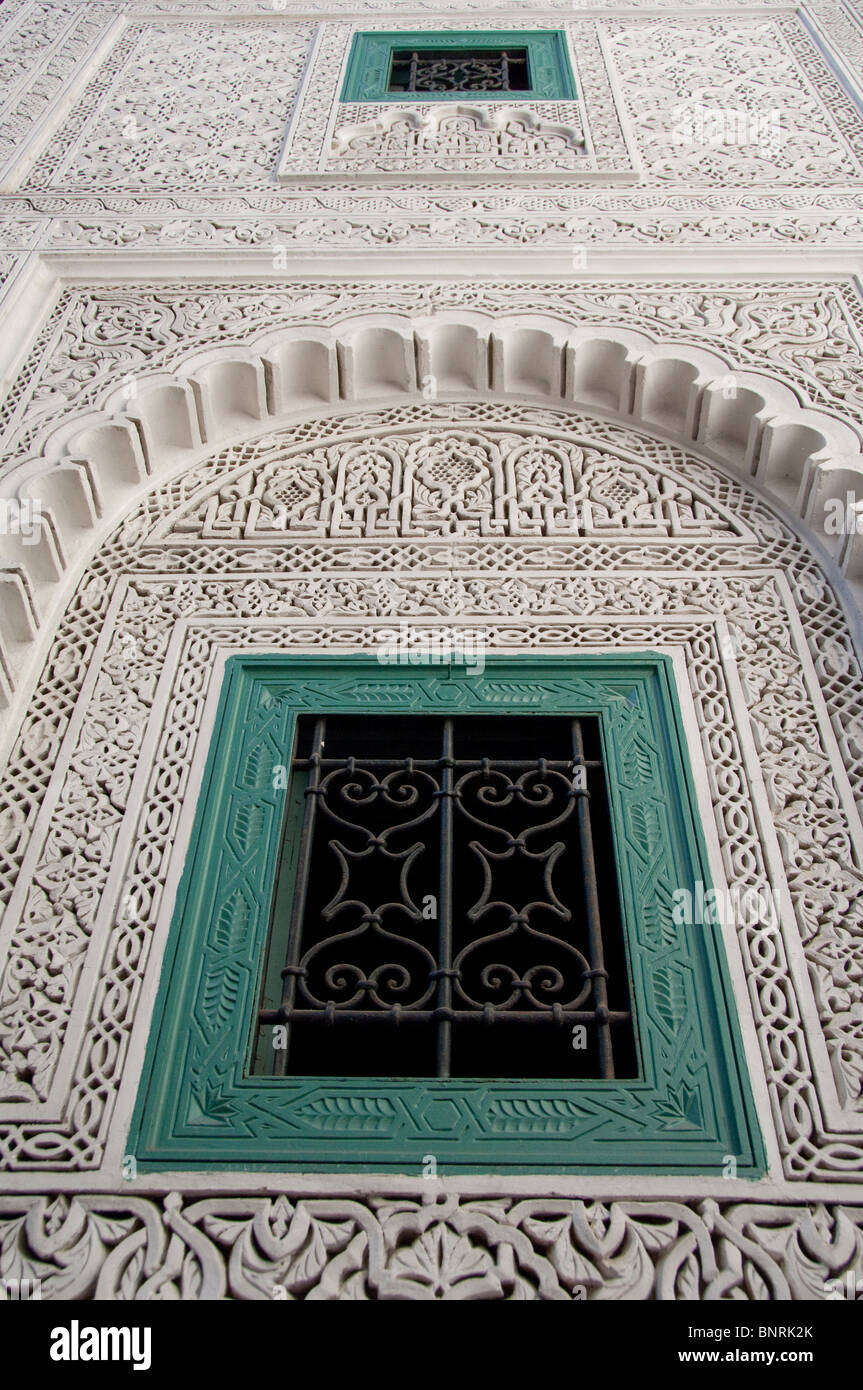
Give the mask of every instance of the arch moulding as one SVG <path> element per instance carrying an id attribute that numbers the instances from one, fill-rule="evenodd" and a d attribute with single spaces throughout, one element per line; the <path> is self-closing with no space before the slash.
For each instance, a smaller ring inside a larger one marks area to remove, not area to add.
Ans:
<path id="1" fill-rule="evenodd" d="M 104 398 L 100 410 L 76 415 L 45 434 L 40 448 L 0 478 L 0 496 L 38 507 L 41 525 L 6 538 L 7 565 L 0 571 L 0 698 L 8 728 L 25 704 L 55 621 L 80 574 L 100 543 L 142 495 L 231 444 L 271 429 L 387 402 L 517 400 L 582 411 L 628 423 L 719 463 L 767 495 L 811 542 L 857 623 L 863 588 L 863 502 L 846 505 L 848 497 L 863 497 L 863 454 L 859 429 L 822 407 L 811 407 L 787 383 L 762 371 L 736 369 L 733 359 L 685 342 L 656 342 L 635 329 L 578 327 L 562 316 L 449 311 L 421 317 L 366 313 L 347 317 L 333 328 L 296 327 L 262 336 L 254 344 L 193 352 L 175 372 L 123 378 Z M 838 535 L 834 524 L 838 498 L 846 521 Z"/>

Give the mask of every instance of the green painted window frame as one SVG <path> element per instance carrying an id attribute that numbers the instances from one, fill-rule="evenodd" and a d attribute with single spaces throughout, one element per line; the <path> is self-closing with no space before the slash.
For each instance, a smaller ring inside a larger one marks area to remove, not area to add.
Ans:
<path id="1" fill-rule="evenodd" d="M 421 1172 L 426 1155 L 435 1155 L 439 1173 L 722 1174 L 733 1155 L 738 1176 L 756 1178 L 765 1172 L 765 1159 L 718 925 L 675 926 L 672 893 L 710 880 L 670 658 L 658 653 L 601 655 L 488 657 L 481 673 L 456 663 L 418 669 L 379 665 L 374 655 L 239 656 L 228 661 L 194 826 L 174 914 L 128 1148 L 142 1170 L 177 1169 Z M 272 769 L 289 764 L 296 718 L 303 713 L 416 713 L 509 715 L 529 713 L 596 716 L 600 723 L 641 1066 L 640 1080 L 602 1081 L 267 1077 L 248 1073 L 287 794 Z"/>
<path id="2" fill-rule="evenodd" d="M 343 103 L 392 103 L 442 101 L 507 101 L 514 102 L 572 100 L 576 99 L 576 88 L 568 53 L 566 36 L 563 30 L 517 30 L 513 31 L 368 31 L 355 33 L 349 57 L 341 97 Z M 528 72 L 531 85 L 528 90 L 509 93 L 492 92 L 394 93 L 387 91 L 393 50 L 406 48 L 421 49 L 480 48 L 518 47 L 527 49 Z"/>

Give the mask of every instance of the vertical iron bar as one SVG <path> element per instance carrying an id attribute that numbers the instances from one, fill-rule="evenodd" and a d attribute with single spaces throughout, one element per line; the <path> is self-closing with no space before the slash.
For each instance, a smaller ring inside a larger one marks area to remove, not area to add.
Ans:
<path id="1" fill-rule="evenodd" d="M 504 50 L 501 55 L 501 73 L 502 87 L 505 92 L 509 90 L 509 54 Z"/>
<path id="2" fill-rule="evenodd" d="M 408 84 L 407 88 L 408 92 L 416 92 L 416 83 L 419 55 L 417 51 L 411 52 L 411 58 L 409 70 Z"/>
<path id="3" fill-rule="evenodd" d="M 577 795 L 577 816 L 582 864 L 584 899 L 587 921 L 589 949 L 597 1030 L 600 1071 L 603 1079 L 614 1079 L 614 1068 L 611 1033 L 608 1017 L 608 996 L 601 927 L 589 803 L 589 795 Z M 576 767 L 584 767 L 583 739 L 580 721 L 576 719 L 572 721 L 573 760 Z"/>
<path id="4" fill-rule="evenodd" d="M 326 722 L 322 717 L 316 721 L 313 738 L 308 785 L 305 792 L 306 799 L 302 827 L 285 967 L 282 972 L 283 984 L 281 1005 L 283 1009 L 294 1008 L 297 975 L 296 971 L 300 956 L 303 922 L 308 889 L 312 845 L 318 798 L 317 791 L 320 781 L 320 761 L 325 740 Z M 285 1048 L 274 1052 L 273 1075 L 286 1076 L 290 1038 L 290 1024 L 286 1022 Z"/>
<path id="5" fill-rule="evenodd" d="M 450 972 L 452 959 L 452 868 L 453 846 L 453 791 L 454 781 L 453 754 L 453 720 L 445 719 L 443 729 L 441 780 L 441 856 L 438 910 L 438 974 L 437 1006 L 442 1009 L 451 1007 L 452 989 Z M 437 1076 L 445 1080 L 450 1076 L 452 1026 L 450 1020 L 442 1019 L 438 1022 L 437 1045 Z"/>

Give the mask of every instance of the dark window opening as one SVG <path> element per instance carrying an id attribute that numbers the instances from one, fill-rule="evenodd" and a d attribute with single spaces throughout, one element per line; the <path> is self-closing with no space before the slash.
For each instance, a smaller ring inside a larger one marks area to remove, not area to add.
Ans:
<path id="1" fill-rule="evenodd" d="M 305 716 L 298 721 L 259 1019 L 255 1072 L 274 1075 L 613 1079 L 637 1077 L 638 1066 L 599 723 L 594 717 Z"/>
<path id="2" fill-rule="evenodd" d="M 395 49 L 392 55 L 387 91 L 391 93 L 498 92 L 530 91 L 527 49 L 464 48 L 460 49 Z"/>

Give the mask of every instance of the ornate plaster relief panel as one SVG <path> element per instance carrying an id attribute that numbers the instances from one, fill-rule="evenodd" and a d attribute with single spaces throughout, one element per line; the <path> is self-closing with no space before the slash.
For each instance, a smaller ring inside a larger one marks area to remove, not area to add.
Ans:
<path id="1" fill-rule="evenodd" d="M 159 188 L 216 186 L 225 178 L 235 187 L 272 186 L 280 139 L 291 117 L 279 168 L 280 176 L 491 173 L 516 175 L 529 149 L 533 175 L 564 169 L 592 178 L 635 178 L 640 165 L 647 180 L 728 184 L 773 179 L 792 186 L 845 184 L 858 178 L 859 117 L 796 16 L 709 22 L 711 43 L 704 45 L 705 24 L 674 18 L 653 21 L 570 19 L 566 25 L 577 78 L 578 101 L 515 104 L 378 106 L 338 102 L 347 50 L 358 25 L 335 21 L 312 26 L 274 16 L 260 21 L 126 22 L 106 33 L 90 29 L 89 79 L 57 131 L 45 124 L 40 155 L 27 151 L 22 173 L 11 181 L 35 189 L 154 191 Z M 743 143 L 678 139 L 687 101 L 718 109 L 772 114 L 774 139 L 748 139 Z M 298 103 L 291 116 L 291 106 L 310 52 Z M 749 73 L 746 99 L 740 97 L 740 74 Z M 484 28 L 506 28 L 506 22 L 492 18 Z M 638 151 L 627 144 L 631 127 Z"/>
<path id="2" fill-rule="evenodd" d="M 740 886 L 775 887 L 786 906 L 780 933 L 741 927 L 739 941 L 786 1180 L 859 1181 L 863 1123 L 859 1023 L 859 821 L 852 801 L 857 767 L 847 748 L 861 715 L 859 678 L 834 601 L 805 550 L 760 502 L 708 465 L 627 429 L 551 410 L 502 406 L 415 406 L 318 423 L 231 448 L 154 493 L 127 520 L 87 573 L 68 611 L 11 764 L 5 828 L 9 896 L 3 936 L 9 952 L 0 1003 L 6 1065 L 2 1137 L 4 1165 L 26 1171 L 116 1168 L 123 1127 L 114 1116 L 118 1086 L 134 1087 L 147 1017 L 134 1018 L 143 980 L 155 965 L 178 867 L 176 839 L 190 764 L 204 752 L 199 730 L 221 652 L 369 646 L 376 628 L 402 618 L 421 626 L 456 622 L 489 626 L 498 649 L 677 648 L 686 663 L 725 871 Z M 373 475 L 383 496 L 400 452 L 427 454 L 435 486 L 422 482 L 405 539 L 360 501 Z M 504 526 L 506 480 L 529 455 L 542 497 L 527 494 Z M 556 525 L 575 475 L 581 478 L 581 539 L 563 539 Z M 476 478 L 452 474 L 451 440 L 473 438 Z M 273 544 L 266 520 L 275 498 L 288 506 L 293 528 Z M 340 479 L 333 498 L 346 524 L 333 533 L 333 509 L 324 506 L 325 478 Z M 47 792 L 39 816 L 31 815 L 40 767 Z M 331 538 L 306 539 L 314 513 Z M 619 523 L 605 532 L 612 499 Z M 621 461 L 613 482 L 603 459 Z"/>
<path id="3" fill-rule="evenodd" d="M 23 187 L 41 190 L 60 188 L 81 192 L 117 189 L 140 192 L 169 188 L 262 186 L 272 181 L 274 165 L 314 32 L 313 25 L 288 23 L 275 16 L 257 21 L 131 23 L 119 30 L 106 56 L 94 55 L 89 80 L 58 130 L 45 132 L 44 147 L 23 175 Z"/>
<path id="4" fill-rule="evenodd" d="M 0 30 L 2 53 L 0 77 L 0 180 L 5 180 L 35 130 L 56 108 L 79 65 L 91 62 L 114 17 L 98 5 L 59 4 L 54 0 L 6 5 Z"/>
<path id="5" fill-rule="evenodd" d="M 39 268 L 33 247 L 45 252 L 114 248 L 169 257 L 185 249 L 261 251 L 276 258 L 322 246 L 379 249 L 515 249 L 526 245 L 580 256 L 577 269 L 618 248 L 820 246 L 858 250 L 863 240 L 856 169 L 860 119 L 816 45 L 815 34 L 844 78 L 863 66 L 863 33 L 851 10 L 831 0 L 813 0 L 802 16 L 772 12 L 762 18 L 729 3 L 725 19 L 704 11 L 713 41 L 703 50 L 701 21 L 671 4 L 651 7 L 651 19 L 640 19 L 637 3 L 593 17 L 594 6 L 545 5 L 529 11 L 532 23 L 569 24 L 584 41 L 578 123 L 556 125 L 548 140 L 565 148 L 565 179 L 546 171 L 543 190 L 517 185 L 501 171 L 515 153 L 543 144 L 534 113 L 509 128 L 494 114 L 454 116 L 446 158 L 472 170 L 475 182 L 468 193 L 454 171 L 431 165 L 420 183 L 417 153 L 430 132 L 404 126 L 358 137 L 361 146 L 336 158 L 358 183 L 350 196 L 321 182 L 320 171 L 331 158 L 336 99 L 307 108 L 307 138 L 291 115 L 304 58 L 315 33 L 390 23 L 391 9 L 358 5 L 350 22 L 315 11 L 305 20 L 274 12 L 253 21 L 234 0 L 127 5 L 120 16 L 109 4 L 78 5 L 70 0 L 8 0 L 3 10 L 10 76 L 5 91 L 0 176 L 9 192 L 0 198 L 0 287 L 13 291 Z M 674 131 L 695 92 L 708 108 L 727 112 L 768 118 L 766 143 L 678 143 Z M 410 12 L 427 25 L 486 22 L 488 8 L 423 2 Z M 764 76 L 763 99 L 740 98 L 735 78 L 743 56 Z M 286 132 L 288 164 L 299 139 L 308 172 L 279 183 L 275 173 Z M 258 73 L 253 89 L 240 97 L 236 76 L 247 59 Z M 177 100 L 178 83 L 193 80 L 198 98 L 193 109 Z M 371 156 L 394 165 L 376 183 L 366 165 Z M 390 189 L 409 150 L 407 188 Z M 495 6 L 489 24 L 511 25 L 513 14 Z M 680 89 L 668 83 L 672 50 Z M 678 53 L 698 39 L 683 68 Z M 660 84 L 662 101 L 644 95 Z M 595 93 L 593 116 L 580 120 Z"/>
<path id="6" fill-rule="evenodd" d="M 303 188 L 287 202 L 257 195 L 227 200 L 210 195 L 142 200 L 129 211 L 127 198 L 106 195 L 76 198 L 42 195 L 7 200 L 13 215 L 0 228 L 0 236 L 9 247 L 9 268 L 25 270 L 33 243 L 54 254 L 117 250 L 140 255 L 143 274 L 157 255 L 165 264 L 185 251 L 258 253 L 260 272 L 287 266 L 288 258 L 328 249 L 392 254 L 400 252 L 457 254 L 484 251 L 505 258 L 527 247 L 546 255 L 555 274 L 573 266 L 577 254 L 579 274 L 619 251 L 655 254 L 680 246 L 708 256 L 719 250 L 735 256 L 741 271 L 752 269 L 751 254 L 782 248 L 792 254 L 809 249 L 844 250 L 852 261 L 863 243 L 860 194 L 843 190 L 782 193 L 755 191 L 656 194 L 629 187 L 626 196 L 556 187 L 548 191 L 498 190 L 486 184 L 469 192 L 456 189 L 360 190 L 348 201 L 342 193 Z"/>
<path id="7" fill-rule="evenodd" d="M 823 187 L 855 183 L 860 179 L 861 114 L 833 77 L 797 15 L 766 20 L 691 22 L 685 19 L 610 21 L 607 28 L 610 56 L 619 74 L 622 93 L 642 163 L 645 181 L 731 186 L 770 182 L 795 187 L 811 184 Z M 722 130 L 722 138 L 710 138 L 710 112 L 735 114 L 737 130 Z M 693 111 L 701 113 L 701 138 Z"/>
<path id="8" fill-rule="evenodd" d="M 26 360 L 0 406 L 0 441 L 9 464 L 39 451 L 41 441 L 73 415 L 103 408 L 127 378 L 176 371 L 188 356 L 225 344 L 252 345 L 276 325 L 288 328 L 307 324 L 327 328 L 385 305 L 391 314 L 405 316 L 476 310 L 497 315 L 525 309 L 594 329 L 614 324 L 646 334 L 652 342 L 683 341 L 721 353 L 732 353 L 738 370 L 764 371 L 787 383 L 803 405 L 818 405 L 863 424 L 863 306 L 853 284 L 801 278 L 727 281 L 612 279 L 596 282 L 463 279 L 449 282 L 388 279 L 373 284 L 325 279 L 298 283 L 283 275 L 248 285 L 210 281 L 180 286 L 149 281 L 139 285 L 109 284 L 65 288 L 44 320 Z"/>
<path id="9" fill-rule="evenodd" d="M 277 1283 L 293 1298 L 442 1297 L 623 1297 L 824 1298 L 826 1281 L 863 1268 L 860 1163 L 859 835 L 852 804 L 862 757 L 858 667 L 836 599 L 804 548 L 761 502 L 695 455 L 608 422 L 511 402 L 453 416 L 416 404 L 335 422 L 325 441 L 295 432 L 230 447 L 143 502 L 92 563 L 68 608 L 17 744 L 2 829 L 10 966 L 0 997 L 0 1042 L 16 1097 L 2 1111 L 2 1153 L 18 1195 L 0 1198 L 0 1247 L 10 1275 L 42 1277 L 45 1297 L 271 1297 Z M 148 1024 L 151 993 L 187 829 L 181 810 L 208 735 L 208 707 L 225 653 L 244 647 L 358 649 L 403 615 L 420 628 L 458 621 L 491 627 L 500 650 L 655 645 L 673 653 L 685 678 L 697 765 L 714 768 L 706 809 L 727 879 L 787 888 L 779 935 L 730 941 L 778 1178 L 761 1196 L 745 1190 L 577 1193 L 586 1200 L 547 1199 L 480 1182 L 470 1195 L 443 1183 L 351 1181 L 325 1196 L 320 1180 L 283 1182 L 273 1197 L 239 1179 L 202 1200 L 188 1174 L 162 1184 L 120 1181 L 124 1136 Z M 119 21 L 113 0 L 7 0 L 0 13 L 9 61 L 0 72 L 3 176 L 20 156 L 15 194 L 0 198 L 0 272 L 21 280 L 42 254 L 121 247 L 141 256 L 136 284 L 59 288 L 56 303 L 3 406 L 11 459 L 33 456 L 74 411 L 103 409 L 132 375 L 181 369 L 189 353 L 230 341 L 251 346 L 277 322 L 327 327 L 385 303 L 401 313 L 530 305 L 602 330 L 613 320 L 661 342 L 680 337 L 782 378 L 799 398 L 861 423 L 859 301 L 851 285 L 810 279 L 529 284 L 345 284 L 323 274 L 300 286 L 273 276 L 273 250 L 380 247 L 387 276 L 397 249 L 548 248 L 736 247 L 748 273 L 752 247 L 842 246 L 849 272 L 861 245 L 855 118 L 801 23 L 766 0 L 726 0 L 728 48 L 699 68 L 719 107 L 738 103 L 728 79 L 750 28 L 760 68 L 814 132 L 793 131 L 794 160 L 752 151 L 751 177 L 737 185 L 722 151 L 693 153 L 675 144 L 666 113 L 680 96 L 665 87 L 661 111 L 644 109 L 644 89 L 668 78 L 661 11 L 678 36 L 716 24 L 716 9 L 660 0 L 610 13 L 604 0 L 549 0 L 530 15 L 601 26 L 610 91 L 641 186 L 586 186 L 576 166 L 538 190 L 482 179 L 466 190 L 439 169 L 401 189 L 368 186 L 352 195 L 295 177 L 279 187 L 274 172 L 302 63 L 285 50 L 291 91 L 268 86 L 252 114 L 235 95 L 242 34 L 250 24 L 247 0 L 129 0 Z M 577 538 L 560 534 L 560 504 L 545 492 L 514 506 L 498 486 L 483 507 L 468 489 L 456 498 L 464 529 L 448 536 L 427 496 L 412 502 L 408 533 L 341 494 L 338 518 L 325 490 L 336 459 L 356 458 L 356 432 L 434 449 L 454 435 L 540 437 L 572 464 L 575 448 L 626 461 L 647 488 L 649 537 L 604 536 L 593 503 Z M 224 154 L 206 143 L 222 117 L 177 110 L 167 86 L 158 94 L 169 135 L 149 173 L 155 142 L 122 153 L 94 118 L 146 114 L 117 55 L 127 22 L 141 39 L 121 52 L 148 74 L 148 46 L 170 27 L 184 39 L 160 58 L 182 82 L 196 70 L 193 33 L 226 62 L 200 79 L 201 104 L 227 102 L 239 121 L 241 146 Z M 143 283 L 159 254 L 212 251 L 260 249 L 261 285 Z M 863 67 L 860 10 L 828 0 L 805 7 L 839 65 Z M 430 26 L 512 21 L 511 4 L 485 0 L 413 0 Z M 346 24 L 392 23 L 384 0 L 330 0 L 326 13 Z M 267 486 L 295 503 L 289 536 L 266 528 Z M 288 23 L 309 43 L 322 8 L 296 0 Z M 656 489 L 662 475 L 674 478 L 676 519 Z M 304 459 L 307 475 L 280 477 L 279 461 Z M 140 919 L 122 910 L 130 889 L 142 892 Z"/>
<path id="10" fill-rule="evenodd" d="M 799 374 L 778 368 L 778 353 L 736 356 L 720 333 L 721 356 L 704 336 L 683 334 L 680 325 L 643 317 L 646 288 L 639 285 L 634 318 L 627 298 L 594 300 L 546 285 L 536 289 L 535 313 L 495 317 L 488 311 L 517 307 L 520 291 L 494 285 L 449 296 L 442 286 L 413 297 L 404 284 L 392 289 L 393 314 L 377 316 L 366 298 L 321 287 L 298 301 L 267 293 L 266 310 L 320 309 L 322 325 L 290 329 L 287 317 L 267 318 L 254 303 L 246 337 L 239 331 L 232 349 L 224 344 L 225 325 L 243 300 L 240 290 L 219 306 L 214 343 L 220 350 L 209 364 L 178 332 L 175 353 L 154 351 L 159 297 L 147 301 L 144 324 L 146 351 L 116 382 L 116 355 L 105 356 L 105 326 L 82 329 L 95 336 L 84 358 L 98 365 L 97 379 L 81 366 L 78 344 L 41 421 L 49 440 L 42 458 L 35 447 L 43 393 L 33 391 L 27 370 L 11 398 L 7 444 L 16 466 L 2 486 L 23 498 L 42 496 L 46 523 L 38 545 L 10 539 L 10 570 L 2 577 L 10 605 L 2 617 L 3 700 L 21 684 L 35 642 L 52 620 L 65 578 L 97 528 L 121 511 L 130 480 L 179 465 L 172 449 L 192 450 L 251 420 L 279 419 L 328 401 L 352 403 L 377 395 L 418 398 L 441 372 L 469 395 L 526 395 L 541 401 L 598 402 L 624 420 L 656 422 L 685 448 L 694 438 L 706 443 L 716 460 L 757 479 L 809 524 L 852 588 L 860 582 L 861 558 L 857 531 L 843 537 L 827 532 L 828 504 L 863 473 L 860 436 L 833 406 L 815 374 L 802 392 Z M 168 314 L 173 336 L 185 298 L 172 292 Z M 804 323 L 821 293 L 810 289 L 798 307 Z M 824 349 L 831 379 L 837 378 L 836 342 Z M 74 401 L 61 394 L 77 376 L 85 385 Z M 853 372 L 856 351 L 851 317 L 847 368 Z M 742 388 L 735 405 L 726 404 L 729 378 Z M 178 413 L 166 433 L 163 416 L 167 399 Z M 71 487 L 77 500 L 71 512 L 63 490 Z M 709 321 L 708 301 L 698 298 L 699 313 Z M 617 327 L 609 324 L 608 305 L 614 302 Z M 206 314 L 194 299 L 198 329 Z M 124 295 L 122 314 L 128 327 L 129 297 Z M 580 328 L 562 317 L 575 309 Z M 58 324 L 54 315 L 45 330 L 52 337 Z M 74 412 L 58 414 L 64 400 Z"/>

